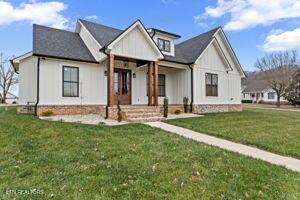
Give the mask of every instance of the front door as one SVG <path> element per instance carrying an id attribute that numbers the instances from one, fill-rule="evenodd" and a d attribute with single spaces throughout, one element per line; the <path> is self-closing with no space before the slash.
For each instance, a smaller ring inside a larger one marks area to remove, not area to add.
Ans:
<path id="1" fill-rule="evenodd" d="M 119 100 L 121 105 L 127 105 L 131 104 L 131 71 L 126 69 L 121 69 L 115 68 L 114 71 L 114 86 L 115 102 L 117 103 L 118 99 Z"/>

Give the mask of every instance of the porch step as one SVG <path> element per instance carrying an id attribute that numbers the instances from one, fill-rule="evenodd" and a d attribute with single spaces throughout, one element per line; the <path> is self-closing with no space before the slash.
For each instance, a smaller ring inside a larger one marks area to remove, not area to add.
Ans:
<path id="1" fill-rule="evenodd" d="M 161 121 L 165 118 L 161 117 L 150 117 L 146 118 L 133 118 L 127 121 L 132 122 L 138 123 L 141 122 L 150 122 Z"/>
<path id="2" fill-rule="evenodd" d="M 146 122 L 161 121 L 163 118 L 161 114 L 160 113 L 160 107 L 156 106 L 157 107 L 151 106 L 134 106 L 130 105 L 132 106 L 121 106 L 122 111 L 124 115 L 124 120 L 131 122 Z"/>

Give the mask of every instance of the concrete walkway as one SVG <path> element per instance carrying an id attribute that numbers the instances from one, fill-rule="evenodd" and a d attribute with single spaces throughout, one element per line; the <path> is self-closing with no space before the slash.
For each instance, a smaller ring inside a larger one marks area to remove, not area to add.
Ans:
<path id="1" fill-rule="evenodd" d="M 201 142 L 231 151 L 258 159 L 266 161 L 273 164 L 278 165 L 284 166 L 289 169 L 295 171 L 300 172 L 300 160 L 293 158 L 279 155 L 262 150 L 256 148 L 222 139 L 204 134 L 200 133 L 176 126 L 161 122 L 148 122 L 147 125 L 165 130 L 166 131 L 180 135 L 187 138 L 192 139 L 196 141 Z"/>

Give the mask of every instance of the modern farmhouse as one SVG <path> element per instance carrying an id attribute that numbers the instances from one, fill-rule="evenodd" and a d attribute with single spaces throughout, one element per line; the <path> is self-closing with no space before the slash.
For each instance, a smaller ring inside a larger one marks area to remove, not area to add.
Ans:
<path id="1" fill-rule="evenodd" d="M 74 32 L 56 29 L 38 25 L 33 25 L 33 51 L 11 60 L 15 69 L 19 74 L 19 106 L 21 112 L 32 111 L 39 115 L 44 111 L 49 109 L 55 114 L 98 114 L 110 118 L 115 118 L 117 110 L 116 103 L 120 102 L 125 119 L 131 119 L 140 118 L 150 120 L 156 120 L 160 118 L 160 109 L 165 97 L 168 98 L 170 111 L 177 109 L 182 110 L 184 97 L 188 97 L 193 113 L 237 111 L 241 111 L 241 79 L 245 75 L 238 60 L 221 27 L 209 31 L 180 43 L 175 41 L 181 36 L 153 28 L 145 28 L 139 19 L 124 30 L 114 28 L 79 19 Z"/>

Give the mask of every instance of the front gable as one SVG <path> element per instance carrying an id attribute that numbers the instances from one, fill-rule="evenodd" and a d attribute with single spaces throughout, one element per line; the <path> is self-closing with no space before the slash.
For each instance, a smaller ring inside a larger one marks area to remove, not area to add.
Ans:
<path id="1" fill-rule="evenodd" d="M 231 71 L 240 74 L 241 77 L 245 77 L 244 71 L 243 70 L 234 52 L 225 35 L 222 29 L 220 27 L 217 32 L 213 35 L 211 42 L 209 43 L 205 49 L 198 58 L 195 63 L 202 65 L 205 59 L 205 62 L 210 62 L 210 67 L 214 67 L 215 64 L 222 64 L 217 59 L 221 58 L 222 62 L 225 67 L 226 71 Z"/>
<path id="2" fill-rule="evenodd" d="M 137 21 L 107 46 L 107 48 L 110 52 L 109 53 L 119 56 L 133 58 L 143 60 L 156 61 L 163 58 L 162 54 L 152 39 L 144 28 L 139 21 Z"/>

